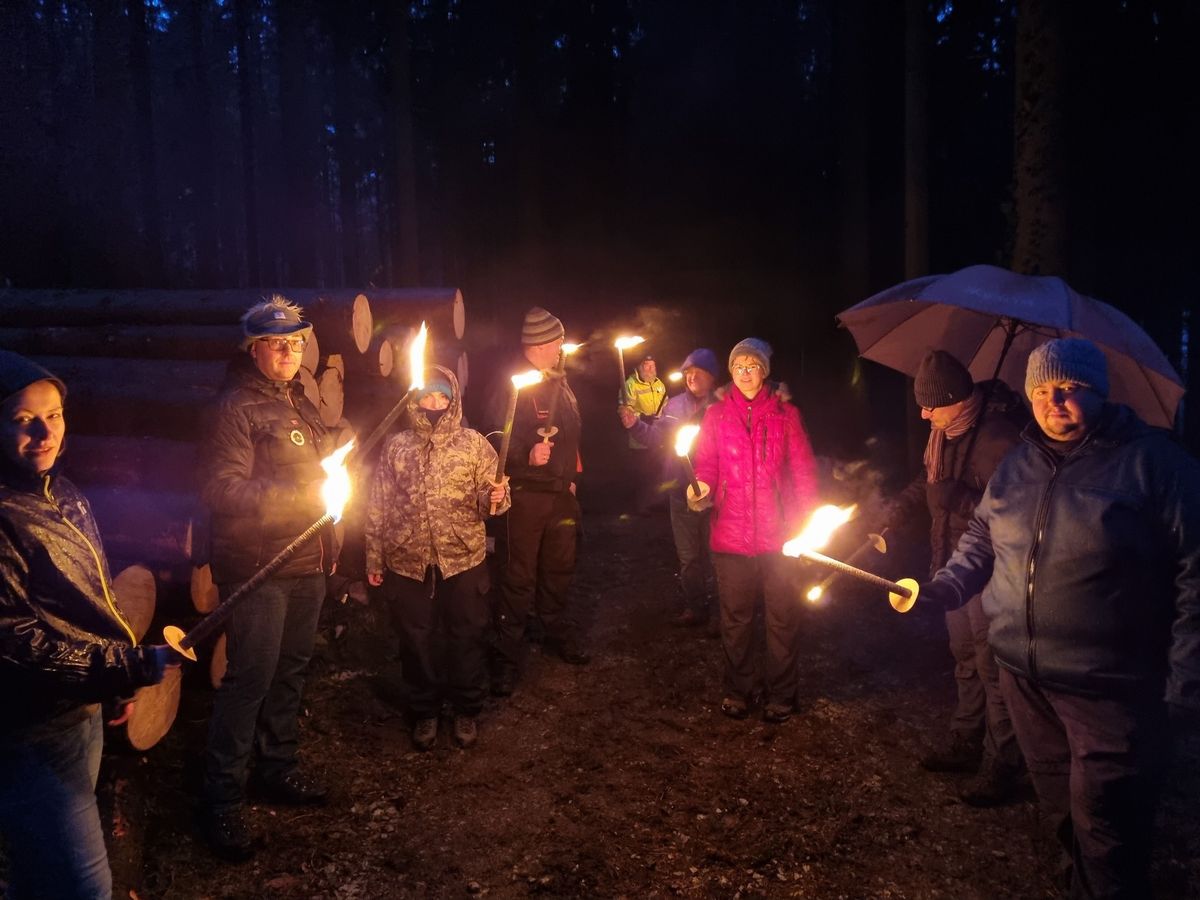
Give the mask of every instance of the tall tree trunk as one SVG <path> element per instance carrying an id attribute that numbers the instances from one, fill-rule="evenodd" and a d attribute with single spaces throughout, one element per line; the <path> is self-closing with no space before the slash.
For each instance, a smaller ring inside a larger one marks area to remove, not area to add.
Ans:
<path id="1" fill-rule="evenodd" d="M 1013 269 L 1026 274 L 1064 274 L 1067 263 L 1067 224 L 1062 97 L 1062 0 L 1017 0 L 1014 133 L 1015 143 L 1014 201 L 1016 216 Z"/>
<path id="2" fill-rule="evenodd" d="M 306 75 L 308 52 L 306 35 L 311 16 L 311 5 L 303 0 L 291 0 L 278 5 L 280 106 L 286 214 L 283 229 L 287 237 L 284 251 L 285 283 L 298 286 L 313 286 L 316 282 L 318 244 L 316 237 L 316 181 L 319 164 L 316 151 L 319 120 L 310 107 L 315 92 L 310 89 Z"/>
<path id="3" fill-rule="evenodd" d="M 356 86 L 353 61 L 356 47 L 352 34 L 348 8 L 340 7 L 333 21 L 334 34 L 335 126 L 334 143 L 338 183 L 338 206 L 342 254 L 342 285 L 360 282 L 362 276 L 358 243 L 359 226 L 357 192 L 358 164 L 355 151 L 356 103 Z"/>
<path id="4" fill-rule="evenodd" d="M 213 288 L 221 283 L 218 249 L 219 225 L 212 109 L 212 95 L 208 72 L 209 59 L 204 34 L 203 5 L 197 1 L 184 4 L 182 16 L 190 53 L 190 71 L 188 103 L 193 112 L 191 119 L 193 127 L 189 142 L 195 233 L 195 286 Z"/>
<path id="5" fill-rule="evenodd" d="M 929 16 L 925 0 L 906 0 L 905 97 L 905 277 L 909 279 L 926 274 L 929 269 L 928 81 Z"/>
<path id="6" fill-rule="evenodd" d="M 251 47 L 256 42 L 251 5 L 255 0 L 235 0 L 235 17 L 241 135 L 246 265 L 246 284 L 257 287 L 261 282 L 259 253 L 255 127 L 255 98 L 257 82 Z"/>
<path id="7" fill-rule="evenodd" d="M 130 282 L 134 268 L 128 248 L 130 221 L 123 187 L 129 174 L 123 149 L 129 136 L 128 59 L 124 46 L 127 33 L 123 33 L 121 4 L 116 0 L 97 0 L 92 6 L 94 37 L 92 50 L 94 102 L 91 107 L 90 142 L 95 151 L 86 158 L 86 169 L 79 176 L 82 196 L 87 196 L 86 187 L 95 187 L 89 202 L 82 205 L 83 215 L 74 236 L 85 249 L 81 254 L 80 278 L 90 286 L 106 287 Z"/>
<path id="8" fill-rule="evenodd" d="M 149 33 L 145 0 L 129 0 L 130 39 L 129 64 L 134 99 L 136 148 L 142 240 L 141 262 L 137 270 L 140 274 L 139 282 L 149 286 L 161 286 L 164 279 L 160 205 L 158 196 L 157 159 L 155 142 L 152 92 L 153 76 L 150 63 Z"/>
<path id="9" fill-rule="evenodd" d="M 393 4 L 389 26 L 389 52 L 395 187 L 394 194 L 394 231 L 391 243 L 395 262 L 393 280 L 397 285 L 417 285 L 420 280 L 420 251 L 417 197 L 417 169 L 412 110 L 410 54 L 407 5 Z"/>
<path id="10" fill-rule="evenodd" d="M 867 89 L 867 31 L 866 20 L 869 4 L 863 0 L 844 0 L 836 6 L 834 14 L 834 55 L 836 110 L 835 126 L 838 134 L 836 179 L 837 193 L 839 280 L 845 293 L 843 300 L 855 302 L 867 295 L 871 258 L 868 153 L 869 96 Z"/>

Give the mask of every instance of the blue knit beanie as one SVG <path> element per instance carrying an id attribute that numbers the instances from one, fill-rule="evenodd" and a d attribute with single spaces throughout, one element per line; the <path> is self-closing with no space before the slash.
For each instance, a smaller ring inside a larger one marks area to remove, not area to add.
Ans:
<path id="1" fill-rule="evenodd" d="M 719 377 L 719 366 L 717 358 L 714 352 L 707 348 L 697 348 L 691 352 L 680 367 L 680 371 L 685 373 L 690 368 L 699 368 L 707 372 L 715 378 Z"/>
<path id="2" fill-rule="evenodd" d="M 449 382 L 441 373 L 435 370 L 427 375 L 423 388 L 415 392 L 414 399 L 417 402 L 434 393 L 443 393 L 449 399 L 453 399 L 453 390 Z"/>
<path id="3" fill-rule="evenodd" d="M 1025 384 L 1026 393 L 1032 400 L 1032 392 L 1038 386 L 1048 381 L 1071 381 L 1090 388 L 1102 398 L 1107 398 L 1109 391 L 1109 383 L 1106 358 L 1100 348 L 1091 341 L 1081 338 L 1054 339 L 1031 351 L 1028 361 Z"/>

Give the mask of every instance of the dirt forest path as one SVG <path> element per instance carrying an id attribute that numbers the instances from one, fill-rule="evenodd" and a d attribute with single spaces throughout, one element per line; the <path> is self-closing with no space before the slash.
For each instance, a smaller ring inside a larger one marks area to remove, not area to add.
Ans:
<path id="1" fill-rule="evenodd" d="M 140 898 L 612 897 L 1029 898 L 1053 896 L 1045 863 L 1039 863 L 1033 797 L 1000 810 L 974 810 L 956 800 L 957 780 L 926 774 L 914 764 L 928 738 L 940 733 L 954 688 L 938 616 L 895 614 L 878 594 L 850 589 L 826 606 L 806 610 L 801 712 L 780 727 L 720 715 L 720 643 L 666 624 L 676 609 L 672 548 L 664 513 L 660 520 L 591 516 L 574 589 L 594 660 L 589 667 L 573 668 L 532 649 L 526 674 L 512 699 L 490 702 L 481 719 L 479 746 L 467 753 L 453 748 L 444 729 L 432 753 L 412 752 L 381 615 L 354 604 L 335 612 L 345 630 L 323 647 L 310 678 L 303 742 L 305 761 L 326 774 L 335 795 L 329 808 L 300 810 L 255 806 L 250 817 L 268 840 L 254 861 L 238 867 L 216 862 L 196 839 L 191 817 L 209 697 L 195 690 L 168 740 L 145 759 L 153 787 Z M 1197 886 L 1197 828 L 1182 801 L 1200 795 L 1194 756 L 1168 796 L 1156 876 L 1164 897 L 1186 897 L 1188 879 Z"/>

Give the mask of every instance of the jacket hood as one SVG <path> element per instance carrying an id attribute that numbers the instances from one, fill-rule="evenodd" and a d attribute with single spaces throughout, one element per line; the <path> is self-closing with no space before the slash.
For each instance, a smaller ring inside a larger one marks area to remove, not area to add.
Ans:
<path id="1" fill-rule="evenodd" d="M 452 390 L 449 405 L 438 421 L 436 427 L 430 425 L 430 421 L 419 406 L 415 396 L 409 399 L 407 406 L 408 420 L 413 431 L 425 435 L 438 435 L 447 434 L 460 426 L 462 417 L 461 391 L 455 374 L 441 365 L 434 364 L 425 367 L 429 370 L 434 370 L 447 380 Z"/>

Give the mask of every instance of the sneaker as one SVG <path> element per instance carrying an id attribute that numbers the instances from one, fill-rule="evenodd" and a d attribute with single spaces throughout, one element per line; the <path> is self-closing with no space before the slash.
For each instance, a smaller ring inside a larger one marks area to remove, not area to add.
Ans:
<path id="1" fill-rule="evenodd" d="M 563 661 L 571 665 L 581 666 L 590 663 L 591 657 L 569 636 L 546 641 L 547 647 Z"/>
<path id="2" fill-rule="evenodd" d="M 1021 778 L 1020 771 L 998 765 L 989 758 L 984 763 L 977 777 L 971 779 L 959 795 L 965 804 L 979 808 L 989 808 L 1008 804 L 1016 799 L 1019 792 Z"/>
<path id="3" fill-rule="evenodd" d="M 255 855 L 254 838 L 246 821 L 243 808 L 238 806 L 225 810 L 206 810 L 202 815 L 201 829 L 206 842 L 214 854 L 224 860 L 236 863 L 248 861 Z"/>
<path id="4" fill-rule="evenodd" d="M 490 689 L 493 696 L 506 697 L 513 695 L 518 678 L 518 673 L 516 667 L 509 665 L 501 665 L 496 667 L 492 675 Z"/>
<path id="5" fill-rule="evenodd" d="M 412 732 L 412 739 L 415 749 L 424 752 L 432 748 L 436 742 L 438 729 L 438 719 L 434 717 L 417 719 Z"/>
<path id="6" fill-rule="evenodd" d="M 468 749 L 474 746 L 478 736 L 477 721 L 475 716 L 463 715 L 456 715 L 453 720 L 452 735 L 455 743 L 462 749 Z"/>
<path id="7" fill-rule="evenodd" d="M 328 799 L 327 789 L 317 779 L 294 768 L 279 775 L 265 776 L 261 779 L 260 788 L 262 795 L 268 802 L 285 805 L 298 806 L 324 806 Z"/>
<path id="8" fill-rule="evenodd" d="M 725 715 L 731 718 L 741 720 L 747 717 L 749 710 L 748 705 L 745 700 L 734 696 L 726 696 L 721 703 L 721 712 Z"/>
<path id="9" fill-rule="evenodd" d="M 769 703 L 764 707 L 763 714 L 763 720 L 768 723 L 773 724 L 781 724 L 787 721 L 790 717 L 793 711 L 793 706 L 786 704 L 781 704 Z"/>
<path id="10" fill-rule="evenodd" d="M 978 770 L 982 756 L 982 742 L 968 740 L 953 732 L 948 741 L 942 746 L 935 749 L 920 760 L 920 766 L 928 771 L 944 773 L 971 773 Z"/>

